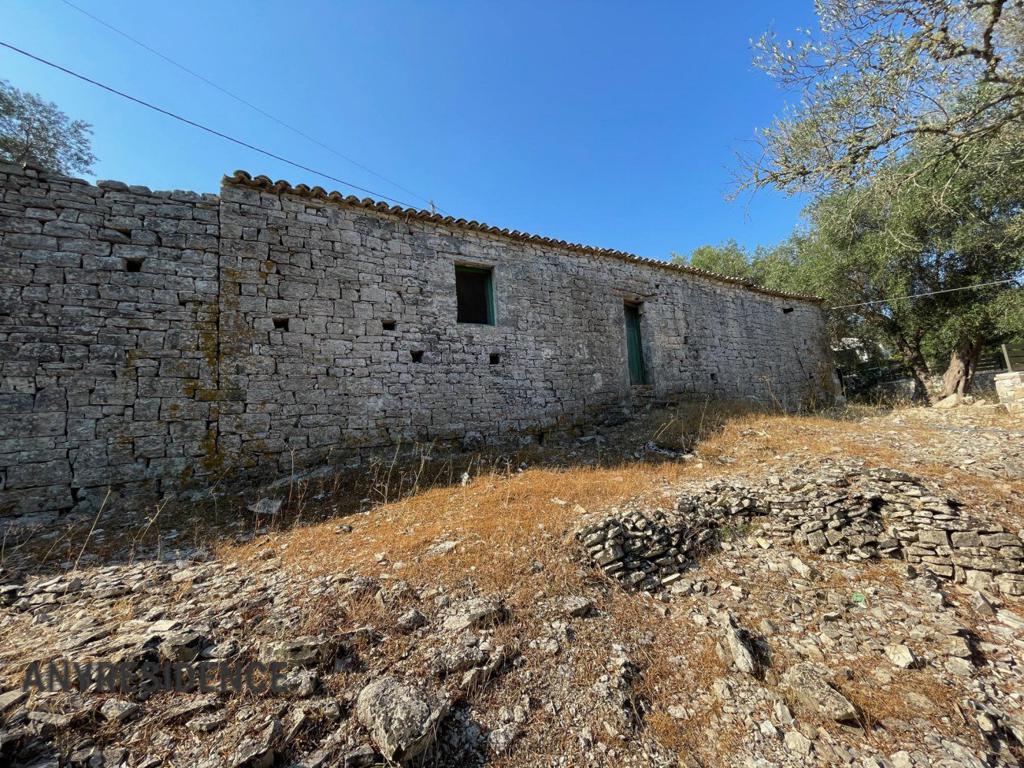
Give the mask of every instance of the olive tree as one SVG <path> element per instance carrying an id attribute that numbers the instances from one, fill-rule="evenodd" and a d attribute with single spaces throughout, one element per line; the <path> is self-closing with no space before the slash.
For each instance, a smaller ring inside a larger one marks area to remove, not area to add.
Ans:
<path id="1" fill-rule="evenodd" d="M 901 162 L 878 170 L 868 181 L 818 196 L 807 211 L 808 227 L 786 244 L 793 256 L 781 259 L 771 250 L 755 256 L 751 271 L 770 287 L 796 288 L 822 296 L 830 306 L 830 329 L 836 334 L 875 338 L 894 348 L 913 373 L 916 398 L 927 399 L 925 384 L 932 372 L 946 365 L 942 395 L 968 393 L 983 346 L 1024 337 L 1024 293 L 1016 282 L 1024 278 L 1024 152 L 1010 142 L 974 146 L 970 151 L 990 157 L 991 165 L 948 158 L 939 161 L 912 153 Z M 775 260 L 772 270 L 765 264 L 769 255 Z M 1004 173 L 992 173 L 990 168 L 1004 168 Z"/>
<path id="2" fill-rule="evenodd" d="M 81 120 L 71 119 L 55 103 L 45 101 L 40 95 L 19 90 L 6 81 L 0 79 L 0 157 L 9 162 L 34 164 L 46 170 L 67 175 L 90 172 L 95 158 L 91 150 L 91 125 Z"/>

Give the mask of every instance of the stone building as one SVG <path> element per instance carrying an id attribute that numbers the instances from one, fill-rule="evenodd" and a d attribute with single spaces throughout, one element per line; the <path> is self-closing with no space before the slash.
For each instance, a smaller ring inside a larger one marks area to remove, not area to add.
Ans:
<path id="1" fill-rule="evenodd" d="M 225 478 L 258 478 L 264 482 L 299 468 L 417 440 L 473 446 L 585 423 L 628 411 L 652 398 L 682 395 L 753 398 L 791 408 L 833 396 L 833 379 L 822 310 L 816 300 L 759 289 L 729 278 L 614 251 L 591 248 L 248 175 L 241 171 L 223 179 L 220 195 L 156 191 L 117 182 L 88 182 L 11 166 L 0 168 L 0 514 L 93 508 L 111 486 L 116 498 L 138 503 Z"/>

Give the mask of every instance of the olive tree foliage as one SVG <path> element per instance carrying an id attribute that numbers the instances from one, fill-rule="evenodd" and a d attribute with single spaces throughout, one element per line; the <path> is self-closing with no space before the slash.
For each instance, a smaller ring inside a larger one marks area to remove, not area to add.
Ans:
<path id="1" fill-rule="evenodd" d="M 19 90 L 6 81 L 0 79 L 0 157 L 9 162 L 34 164 L 46 170 L 66 175 L 91 172 L 91 165 L 96 160 L 91 150 L 91 125 L 83 121 L 70 119 L 55 103 L 45 101 L 38 95 Z"/>
<path id="2" fill-rule="evenodd" d="M 745 249 L 734 240 L 731 239 L 720 245 L 702 244 L 686 256 L 676 253 L 671 253 L 671 262 L 710 272 L 746 280 L 753 280 L 750 256 Z"/>
<path id="3" fill-rule="evenodd" d="M 949 288 L 968 288 L 927 298 L 935 322 L 925 337 L 925 353 L 932 359 L 949 359 L 943 379 L 942 396 L 969 392 L 981 351 L 987 345 L 1024 339 L 1024 198 L 1024 136 L 1018 136 L 1018 142 L 1001 141 L 994 154 L 1010 153 L 1010 158 L 996 159 L 988 166 L 968 162 L 960 169 L 943 172 L 941 164 L 936 171 L 943 188 L 928 195 L 916 194 L 920 210 L 912 213 L 926 230 L 920 241 L 923 250 L 933 258 L 926 266 L 925 279 L 938 290 Z"/>
<path id="4" fill-rule="evenodd" d="M 871 323 L 887 330 L 906 361 L 921 373 L 945 369 L 941 395 L 964 394 L 970 389 L 979 357 L 985 346 L 1024 337 L 1024 293 L 1018 281 L 1024 280 L 1024 134 L 1009 134 L 967 147 L 961 157 L 936 158 L 925 150 L 877 173 L 870 182 L 818 200 L 814 207 L 815 231 L 840 268 L 834 278 L 853 295 L 871 296 L 875 303 L 849 310 Z M 875 269 L 874 276 L 843 263 L 852 258 L 866 258 Z"/>
<path id="5" fill-rule="evenodd" d="M 825 192 L 861 181 L 914 150 L 927 150 L 926 161 L 961 157 L 969 147 L 1024 129 L 1024 3 L 1019 0 L 817 0 L 818 30 L 798 30 L 797 39 L 782 40 L 769 31 L 755 45 L 755 64 L 798 98 L 790 108 L 759 133 L 759 151 L 745 158 L 741 189 L 773 187 L 790 192 Z M 921 172 L 928 163 L 920 163 L 903 171 Z"/>
<path id="6" fill-rule="evenodd" d="M 800 268 L 805 236 L 796 233 L 787 240 L 772 247 L 759 246 L 752 252 L 730 239 L 719 245 L 703 244 L 686 255 L 673 252 L 671 256 L 672 263 L 688 266 L 740 279 L 756 285 L 791 293 L 815 295 L 816 284 L 806 270 Z"/>

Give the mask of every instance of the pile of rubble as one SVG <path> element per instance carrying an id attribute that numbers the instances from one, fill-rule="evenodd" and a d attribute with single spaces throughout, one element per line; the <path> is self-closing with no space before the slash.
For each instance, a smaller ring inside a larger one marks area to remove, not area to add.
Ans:
<path id="1" fill-rule="evenodd" d="M 704 508 L 687 505 L 674 513 L 657 509 L 649 512 L 633 509 L 620 513 L 615 509 L 611 515 L 585 526 L 577 535 L 595 561 L 608 574 L 627 587 L 650 591 L 675 581 L 692 561 L 714 547 L 718 540 L 720 520 Z"/>
<path id="2" fill-rule="evenodd" d="M 654 591 L 674 583 L 703 555 L 735 531 L 757 523 L 763 536 L 790 541 L 826 558 L 854 562 L 882 557 L 901 558 L 940 579 L 966 583 L 975 589 L 995 589 L 1007 595 L 1024 595 L 1024 545 L 1019 535 L 1007 532 L 1001 525 L 966 515 L 958 501 L 932 494 L 917 478 L 888 468 L 867 470 L 831 465 L 812 475 L 784 481 L 775 475 L 758 487 L 717 481 L 682 493 L 673 510 L 615 509 L 597 521 L 588 522 L 576 535 L 594 562 L 626 588 Z"/>

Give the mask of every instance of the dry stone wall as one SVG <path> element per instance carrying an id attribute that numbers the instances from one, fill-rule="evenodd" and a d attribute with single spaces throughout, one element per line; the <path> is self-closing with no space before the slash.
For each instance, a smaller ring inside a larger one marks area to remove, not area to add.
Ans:
<path id="1" fill-rule="evenodd" d="M 1011 371 L 995 375 L 995 387 L 999 400 L 1010 413 L 1024 413 L 1024 373 L 1017 371 Z"/>
<path id="2" fill-rule="evenodd" d="M 299 468 L 413 441 L 453 442 L 468 447 L 625 413 L 647 399 L 688 394 L 773 400 L 786 408 L 831 396 L 833 383 L 822 312 L 814 302 L 754 291 L 705 276 L 573 246 L 477 229 L 416 214 L 251 179 L 242 173 L 226 179 L 219 196 L 155 191 L 114 182 L 89 183 L 0 165 L 3 195 L 0 220 L 0 512 L 95 508 L 112 486 L 112 502 L 140 503 L 224 477 L 272 478 Z M 456 323 L 455 265 L 492 269 L 494 325 Z M 624 303 L 638 303 L 649 387 L 631 387 L 627 368 Z"/>
<path id="3" fill-rule="evenodd" d="M 109 181 L 96 186 L 72 179 L 39 176 L 35 171 L 0 166 L 3 195 L 0 210 L 0 512 L 26 513 L 98 504 L 111 485 L 125 498 L 159 498 L 164 483 L 178 484 L 190 478 L 213 443 L 215 412 L 207 393 L 216 391 L 216 359 L 209 348 L 217 339 L 219 201 L 216 196 L 182 192 L 160 192 Z"/>
<path id="4" fill-rule="evenodd" d="M 673 510 L 639 508 L 614 509 L 582 525 L 576 536 L 594 563 L 627 588 L 655 591 L 676 585 L 704 554 L 715 550 L 721 541 L 753 525 L 757 534 L 796 544 L 831 560 L 864 561 L 879 558 L 899 558 L 937 578 L 965 583 L 972 588 L 992 590 L 1015 596 L 1024 595 L 1024 540 L 994 521 L 981 519 L 955 500 L 935 495 L 915 477 L 891 469 L 838 466 L 826 462 L 813 476 L 771 477 L 753 486 L 715 482 L 683 492 Z"/>

